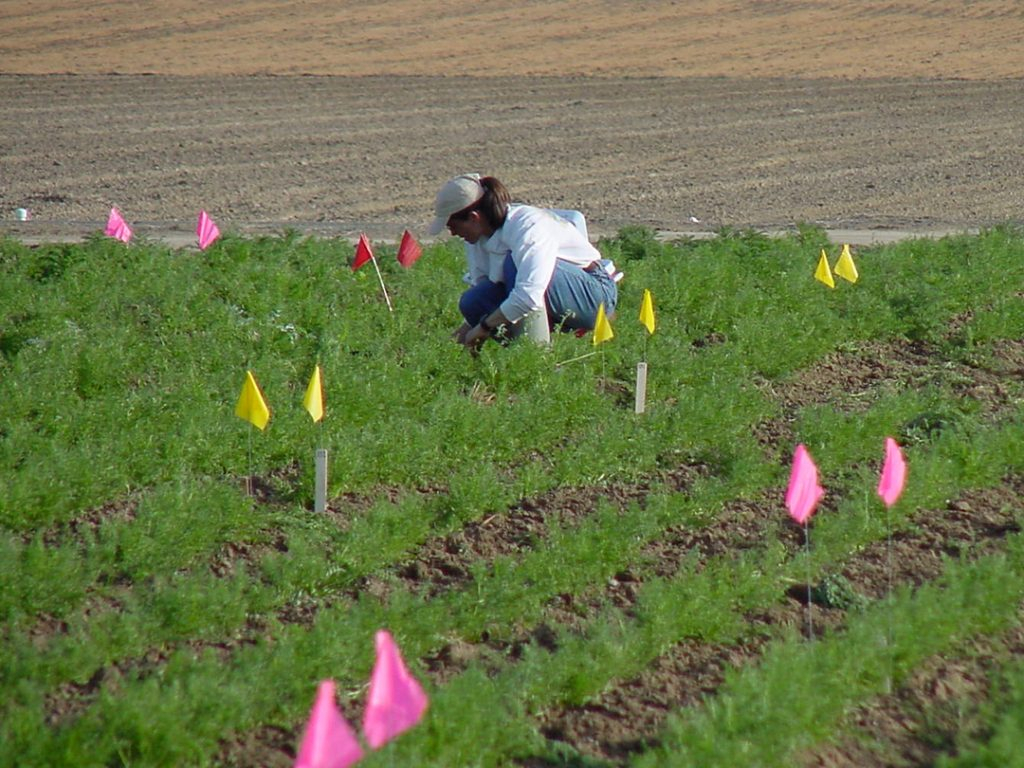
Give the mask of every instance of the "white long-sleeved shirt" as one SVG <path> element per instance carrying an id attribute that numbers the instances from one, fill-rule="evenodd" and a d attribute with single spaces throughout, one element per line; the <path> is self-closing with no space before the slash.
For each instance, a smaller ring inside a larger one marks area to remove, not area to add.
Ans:
<path id="1" fill-rule="evenodd" d="M 545 209 L 522 205 L 510 205 L 504 225 L 487 238 L 481 238 L 476 244 L 466 244 L 466 254 L 471 285 L 485 279 L 498 283 L 503 282 L 503 262 L 510 253 L 517 270 L 516 283 L 509 295 L 499 307 L 509 322 L 517 322 L 532 311 L 545 307 L 544 296 L 558 259 L 583 267 L 601 259 L 600 253 L 575 226 Z"/>

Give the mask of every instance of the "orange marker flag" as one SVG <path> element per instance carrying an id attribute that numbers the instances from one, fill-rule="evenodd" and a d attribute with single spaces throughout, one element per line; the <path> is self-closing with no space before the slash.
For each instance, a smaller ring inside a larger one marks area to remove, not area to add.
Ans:
<path id="1" fill-rule="evenodd" d="M 405 230 L 397 252 L 397 260 L 403 267 L 408 268 L 421 256 L 422 252 L 420 245 L 408 230 Z"/>
<path id="2" fill-rule="evenodd" d="M 849 244 L 844 244 L 842 248 L 841 254 L 834 268 L 834 273 L 843 278 L 849 282 L 854 283 L 858 280 L 859 275 L 851 255 Z"/>
<path id="3" fill-rule="evenodd" d="M 367 262 L 374 260 L 372 249 L 366 235 L 361 233 L 356 248 L 352 268 L 353 271 L 357 270 Z"/>
<path id="4" fill-rule="evenodd" d="M 238 401 L 235 410 L 236 415 L 252 424 L 261 430 L 265 429 L 270 417 L 270 411 L 251 371 L 247 371 L 245 381 Z"/>
<path id="5" fill-rule="evenodd" d="M 817 280 L 834 289 L 835 285 L 828 262 L 826 252 L 822 248 L 820 258 L 814 276 Z"/>
<path id="6" fill-rule="evenodd" d="M 386 302 L 389 310 L 393 312 L 393 308 L 384 283 L 379 266 L 375 258 L 369 241 L 365 234 L 361 232 L 355 251 L 354 258 L 352 264 L 352 270 L 355 271 L 369 261 L 372 261 Z"/>
<path id="7" fill-rule="evenodd" d="M 650 290 L 645 288 L 639 318 L 640 323 L 643 324 L 651 335 L 654 333 L 656 327 L 652 296 Z"/>
<path id="8" fill-rule="evenodd" d="M 598 312 L 593 333 L 593 345 L 595 346 L 606 341 L 610 340 L 614 337 L 614 333 L 606 315 L 603 302 L 599 306 Z"/>
<path id="9" fill-rule="evenodd" d="M 306 390 L 303 400 L 303 406 L 308 411 L 314 422 L 318 422 L 323 418 L 324 412 L 324 404 L 320 366 L 316 365 Z"/>

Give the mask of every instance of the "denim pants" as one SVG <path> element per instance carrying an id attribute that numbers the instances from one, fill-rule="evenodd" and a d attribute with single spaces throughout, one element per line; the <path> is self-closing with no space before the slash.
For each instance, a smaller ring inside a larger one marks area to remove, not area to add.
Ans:
<path id="1" fill-rule="evenodd" d="M 595 324 L 599 305 L 603 302 L 607 316 L 613 313 L 617 300 L 617 286 L 610 276 L 601 268 L 589 273 L 580 267 L 561 260 L 556 260 L 556 265 L 544 296 L 549 328 L 568 332 L 580 330 L 592 330 Z M 474 325 L 498 308 L 508 295 L 515 284 L 517 270 L 512 258 L 509 254 L 503 264 L 503 283 L 495 283 L 488 280 L 481 281 L 464 292 L 459 301 L 459 309 L 468 324 Z"/>

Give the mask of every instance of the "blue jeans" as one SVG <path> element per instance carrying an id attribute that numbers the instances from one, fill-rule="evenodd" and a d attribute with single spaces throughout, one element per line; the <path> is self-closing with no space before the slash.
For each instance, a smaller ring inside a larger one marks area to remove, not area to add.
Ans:
<path id="1" fill-rule="evenodd" d="M 549 327 L 567 332 L 594 329 L 599 305 L 604 304 L 606 315 L 611 316 L 614 311 L 617 300 L 617 286 L 610 276 L 601 268 L 588 273 L 584 268 L 556 259 L 556 265 L 544 296 Z M 464 292 L 459 301 L 460 312 L 469 325 L 476 325 L 482 318 L 496 310 L 507 297 L 515 284 L 517 269 L 509 254 L 503 264 L 503 283 L 495 283 L 488 280 L 481 281 Z"/>

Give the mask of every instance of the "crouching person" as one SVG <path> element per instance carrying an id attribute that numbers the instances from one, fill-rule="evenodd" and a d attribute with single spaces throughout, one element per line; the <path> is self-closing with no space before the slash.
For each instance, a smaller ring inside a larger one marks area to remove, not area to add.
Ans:
<path id="1" fill-rule="evenodd" d="M 430 234 L 435 235 L 445 228 L 465 241 L 470 287 L 462 294 L 458 305 L 464 320 L 454 337 L 473 351 L 500 332 L 512 337 L 522 334 L 525 318 L 539 310 L 546 314 L 548 329 L 569 332 L 593 330 L 601 303 L 612 318 L 617 300 L 617 285 L 599 252 L 575 226 L 548 210 L 527 205 L 512 204 L 509 193 L 499 179 L 464 173 L 445 183 L 437 194 Z"/>

